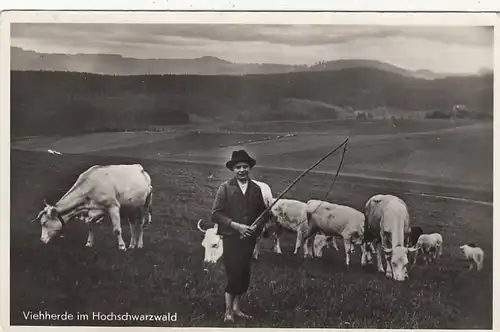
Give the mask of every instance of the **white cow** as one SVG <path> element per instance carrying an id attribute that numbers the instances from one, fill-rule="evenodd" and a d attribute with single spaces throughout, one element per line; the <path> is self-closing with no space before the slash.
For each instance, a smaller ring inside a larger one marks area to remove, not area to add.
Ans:
<path id="1" fill-rule="evenodd" d="M 460 246 L 460 248 L 462 251 L 466 259 L 470 261 L 469 270 L 473 269 L 475 263 L 478 271 L 482 270 L 484 258 L 484 252 L 481 248 L 476 246 L 477 245 L 469 244 L 465 244 Z"/>
<path id="2" fill-rule="evenodd" d="M 415 251 L 417 249 L 405 247 L 405 236 L 409 241 L 409 235 L 411 234 L 409 213 L 406 204 L 399 198 L 395 196 L 378 194 L 370 198 L 365 205 L 365 212 L 367 223 L 368 232 L 374 234 L 379 234 L 380 238 L 378 236 L 374 237 L 373 242 L 376 242 L 378 267 L 379 272 L 385 273 L 387 277 L 392 278 L 397 281 L 403 281 L 408 278 L 407 266 L 409 262 L 407 253 Z M 381 249 L 385 251 L 386 267 L 385 271 L 383 266 Z"/>
<path id="3" fill-rule="evenodd" d="M 430 234 L 424 234 L 420 235 L 414 248 L 418 249 L 414 258 L 414 263 L 416 260 L 419 252 L 423 254 L 426 263 L 428 264 L 432 261 L 436 260 L 437 258 L 442 256 L 442 252 L 443 238 L 439 233 L 434 233 Z"/>
<path id="4" fill-rule="evenodd" d="M 80 175 L 69 191 L 53 206 L 45 203 L 45 207 L 32 222 L 39 220 L 42 227 L 41 241 L 46 244 L 60 234 L 69 221 L 75 217 L 80 216 L 86 220 L 89 226 L 89 233 L 86 246 L 93 246 L 93 234 L 90 227 L 92 223 L 101 221 L 106 214 L 110 217 L 113 227 L 113 231 L 117 239 L 119 250 L 126 250 L 126 246 L 122 236 L 121 223 L 121 218 L 128 218 L 131 229 L 131 236 L 129 248 L 143 248 L 143 226 L 149 213 L 149 222 L 152 199 L 152 190 L 151 179 L 149 175 L 139 163 L 130 165 L 112 165 L 104 166 L 96 165 L 91 167 Z"/>
<path id="5" fill-rule="evenodd" d="M 297 254 L 301 245 L 303 237 L 307 231 L 308 223 L 306 210 L 307 208 L 307 204 L 298 200 L 286 199 L 279 199 L 278 202 L 273 205 L 270 215 L 270 222 L 266 226 L 268 231 L 271 227 L 276 229 L 272 232 L 274 245 L 274 251 L 279 254 L 283 254 L 280 246 L 279 237 L 281 235 L 282 229 L 290 230 L 296 233 L 296 244 L 294 252 L 294 256 Z M 329 237 L 324 242 L 325 245 L 333 246 L 338 251 L 338 247 L 334 237 Z M 321 238 L 318 238 L 318 246 L 321 241 Z M 306 245 L 305 250 L 308 249 Z"/>
<path id="6" fill-rule="evenodd" d="M 366 247 L 362 245 L 363 238 L 365 218 L 364 214 L 351 207 L 340 205 L 318 200 L 311 200 L 307 202 L 307 207 L 306 211 L 308 220 L 308 228 L 303 241 L 307 241 L 307 247 L 312 248 L 312 237 L 320 231 L 329 236 L 338 236 L 343 238 L 344 242 L 346 257 L 346 265 L 350 265 L 350 256 L 354 251 L 354 246 L 359 245 L 363 253 Z"/>
<path id="7" fill-rule="evenodd" d="M 200 219 L 197 224 L 198 229 L 205 234 L 201 244 L 205 250 L 204 262 L 211 263 L 215 264 L 222 256 L 223 252 L 223 242 L 221 236 L 217 234 L 218 229 L 218 225 L 216 223 L 213 227 L 206 230 L 202 229 L 201 226 L 202 219 Z"/>
<path id="8" fill-rule="evenodd" d="M 201 226 L 202 218 L 198 222 L 197 227 L 200 231 L 204 233 L 204 237 L 201 244 L 205 250 L 205 256 L 204 261 L 208 263 L 215 263 L 219 260 L 222 255 L 223 251 L 223 247 L 222 240 L 221 236 L 217 234 L 218 226 L 216 223 L 213 227 L 206 230 L 202 229 Z M 271 188 L 265 183 L 255 180 L 251 180 L 255 183 L 261 188 L 261 190 L 265 205 L 268 207 L 272 204 L 273 200 Z M 260 241 L 265 230 L 265 227 L 262 233 L 258 236 L 254 250 L 253 255 L 254 259 L 258 259 L 258 256 L 260 252 Z"/>

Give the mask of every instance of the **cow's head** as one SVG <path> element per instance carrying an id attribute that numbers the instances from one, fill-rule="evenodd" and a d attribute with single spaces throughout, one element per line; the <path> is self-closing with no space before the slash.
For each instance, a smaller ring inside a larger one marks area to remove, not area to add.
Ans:
<path id="1" fill-rule="evenodd" d="M 316 234 L 314 238 L 313 247 L 314 251 L 314 255 L 318 257 L 322 257 L 323 248 L 327 245 L 327 237 L 323 234 Z"/>
<path id="2" fill-rule="evenodd" d="M 198 229 L 205 234 L 201 244 L 205 250 L 204 263 L 216 263 L 223 254 L 223 245 L 222 238 L 217 234 L 218 226 L 217 224 L 213 227 L 206 230 L 202 229 L 201 226 L 202 219 L 200 219 L 197 224 Z"/>
<path id="3" fill-rule="evenodd" d="M 409 279 L 407 266 L 409 262 L 408 257 L 408 252 L 412 252 L 418 249 L 414 248 L 407 248 L 403 246 L 397 246 L 392 249 L 384 248 L 385 253 L 391 255 L 390 261 L 393 279 L 397 281 L 404 281 Z"/>
<path id="4" fill-rule="evenodd" d="M 64 226 L 64 221 L 55 207 L 50 205 L 44 200 L 45 205 L 44 209 L 41 210 L 35 219 L 31 220 L 32 224 L 33 223 L 39 220 L 42 227 L 40 240 L 46 244 L 55 238 L 60 234 Z"/>
<path id="5" fill-rule="evenodd" d="M 364 239 L 364 230 L 362 229 L 359 231 L 355 231 L 351 233 L 351 244 L 355 245 L 360 246 L 365 242 Z"/>

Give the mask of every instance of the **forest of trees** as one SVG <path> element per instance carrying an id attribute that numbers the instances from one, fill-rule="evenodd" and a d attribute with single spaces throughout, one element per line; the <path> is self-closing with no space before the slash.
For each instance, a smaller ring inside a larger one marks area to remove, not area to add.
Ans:
<path id="1" fill-rule="evenodd" d="M 289 98 L 306 99 L 354 109 L 368 110 L 382 106 L 411 110 L 429 110 L 448 111 L 456 104 L 466 105 L 471 111 L 493 115 L 493 75 L 458 77 L 430 80 L 411 78 L 375 69 L 353 68 L 330 72 L 308 72 L 267 75 L 225 76 L 163 75 L 139 76 L 104 76 L 92 74 L 61 72 L 11 71 L 11 121 L 12 135 L 73 134 L 87 131 L 137 129 L 153 124 L 188 124 L 194 115 L 217 121 L 237 120 L 243 112 L 262 112 L 262 118 L 270 119 L 280 117 L 274 106 Z"/>

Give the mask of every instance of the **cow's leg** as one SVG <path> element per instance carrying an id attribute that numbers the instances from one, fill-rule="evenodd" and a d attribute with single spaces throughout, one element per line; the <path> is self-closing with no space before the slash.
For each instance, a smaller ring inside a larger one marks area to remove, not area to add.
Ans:
<path id="1" fill-rule="evenodd" d="M 114 205 L 109 208 L 109 215 L 112 222 L 113 230 L 113 232 L 117 238 L 118 246 L 119 250 L 121 250 L 126 251 L 126 245 L 123 239 L 120 221 L 121 221 L 120 214 L 120 209 L 119 205 Z"/>
<path id="2" fill-rule="evenodd" d="M 142 247 L 143 249 L 143 240 L 144 230 L 146 223 L 144 222 L 140 224 L 139 225 L 138 230 L 139 236 L 138 234 L 137 248 L 141 249 Z"/>
<path id="3" fill-rule="evenodd" d="M 425 253 L 424 257 L 425 259 L 426 265 L 430 265 L 429 264 L 431 260 L 431 255 L 432 255 L 430 251 L 428 249 Z"/>
<path id="4" fill-rule="evenodd" d="M 368 243 L 363 243 L 360 245 L 361 251 L 361 266 L 366 266 L 366 264 L 371 262 L 372 258 L 371 256 L 371 252 L 368 250 L 367 249 Z"/>
<path id="5" fill-rule="evenodd" d="M 260 252 L 260 247 L 261 237 L 259 236 L 256 241 L 253 252 L 253 259 L 257 260 Z"/>
<path id="6" fill-rule="evenodd" d="M 282 227 L 279 225 L 277 225 L 276 229 L 273 234 L 273 241 L 274 249 L 275 253 L 282 254 L 282 252 L 279 239 L 280 236 L 282 231 Z"/>
<path id="7" fill-rule="evenodd" d="M 385 271 L 382 260 L 382 253 L 381 242 L 377 242 L 376 245 L 377 263 L 378 270 L 379 272 L 384 273 Z"/>
<path id="8" fill-rule="evenodd" d="M 298 254 L 299 249 L 302 241 L 303 233 L 301 229 L 299 229 L 297 230 L 296 243 L 294 253 L 294 255 Z"/>
<path id="9" fill-rule="evenodd" d="M 352 246 L 350 238 L 346 238 L 345 240 L 344 238 L 345 256 L 345 262 L 346 266 L 349 266 L 350 262 L 350 255 L 352 250 L 351 247 Z"/>
<path id="10" fill-rule="evenodd" d="M 313 245 L 314 237 L 316 233 L 314 229 L 311 225 L 309 225 L 302 239 L 302 245 L 304 249 L 304 258 L 311 257 L 313 257 Z"/>
<path id="11" fill-rule="evenodd" d="M 133 249 L 136 248 L 137 244 L 137 227 L 138 221 L 136 217 L 136 215 L 132 215 L 129 217 L 130 233 L 130 238 L 129 249 Z"/>
<path id="12" fill-rule="evenodd" d="M 88 223 L 88 239 L 87 237 L 86 247 L 92 247 L 94 242 L 94 234 L 90 223 Z"/>
<path id="13" fill-rule="evenodd" d="M 134 233 L 134 237 L 136 240 L 136 247 L 140 249 L 143 248 L 143 231 L 145 227 L 147 215 L 143 214 L 140 214 L 135 220 L 134 226 L 135 228 Z"/>
<path id="14" fill-rule="evenodd" d="M 339 251 L 339 249 L 337 241 L 337 237 L 333 236 L 331 240 L 331 243 L 333 247 L 336 251 Z"/>
<path id="15" fill-rule="evenodd" d="M 391 254 L 393 253 L 388 253 L 384 251 L 384 255 L 386 266 L 385 271 L 386 277 L 391 278 L 392 278 L 392 273 L 391 258 Z M 389 244 L 388 237 L 383 234 L 381 236 L 381 243 L 383 247 L 388 248 L 389 248 Z"/>

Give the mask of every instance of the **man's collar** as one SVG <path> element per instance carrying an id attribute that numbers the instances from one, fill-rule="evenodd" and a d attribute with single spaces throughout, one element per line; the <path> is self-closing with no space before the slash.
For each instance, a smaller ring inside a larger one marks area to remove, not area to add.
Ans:
<path id="1" fill-rule="evenodd" d="M 230 181 L 230 184 L 234 185 L 238 185 L 238 183 L 240 183 L 235 175 Z M 252 183 L 252 179 L 250 178 L 248 178 L 248 182 L 247 180 L 246 184 L 250 184 L 251 181 Z"/>
<path id="2" fill-rule="evenodd" d="M 246 182 L 245 180 L 244 182 L 237 179 L 236 178 L 237 183 L 239 183 L 241 185 L 248 185 L 248 184 L 250 180 L 248 178 Z"/>

